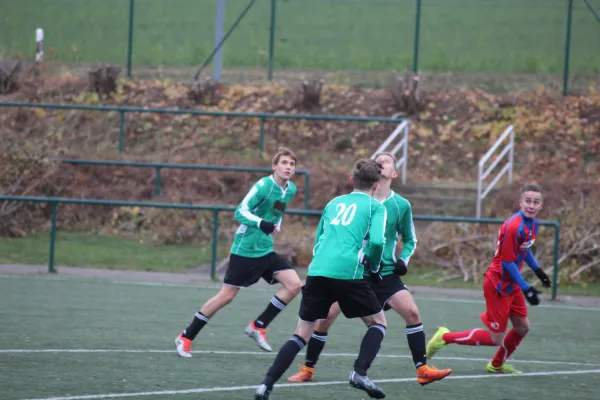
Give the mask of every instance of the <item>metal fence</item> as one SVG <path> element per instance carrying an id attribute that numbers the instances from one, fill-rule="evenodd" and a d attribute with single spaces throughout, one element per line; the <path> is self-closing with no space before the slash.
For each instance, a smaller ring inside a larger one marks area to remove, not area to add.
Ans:
<path id="1" fill-rule="evenodd" d="M 4 102 L 0 101 L 0 107 L 17 107 L 43 109 L 96 111 L 105 112 L 119 112 L 119 125 L 118 148 L 119 155 L 123 155 L 125 143 L 125 113 L 148 113 L 182 115 L 197 115 L 217 117 L 250 118 L 257 118 L 260 122 L 260 129 L 259 148 L 262 156 L 265 146 L 265 123 L 268 119 L 333 121 L 348 121 L 369 123 L 372 122 L 377 122 L 398 124 L 402 122 L 403 118 L 369 117 L 343 116 L 317 115 L 283 114 L 230 112 L 177 109 L 154 108 L 140 107 L 108 106 L 95 106 L 72 104 L 56 104 L 13 102 Z"/>
<path id="2" fill-rule="evenodd" d="M 474 84 L 489 80 L 512 82 L 516 86 L 523 84 L 523 76 L 528 76 L 540 83 L 551 82 L 566 94 L 570 79 L 580 81 L 579 86 L 597 80 L 600 62 L 600 0 L 241 0 L 22 0 L 18 1 L 0 0 L 0 4 L 4 18 L 0 27 L 0 53 L 34 57 L 36 27 L 44 29 L 45 61 L 49 63 L 81 63 L 108 62 L 126 65 L 128 75 L 149 68 L 198 68 L 216 56 L 214 75 L 220 76 L 220 69 L 261 71 L 270 79 L 279 72 L 293 70 L 414 71 L 473 75 Z M 222 53 L 213 51 L 223 41 Z"/>
<path id="3" fill-rule="evenodd" d="M 211 278 L 216 279 L 216 269 L 218 244 L 219 212 L 234 212 L 236 208 L 231 206 L 194 204 L 184 204 L 149 202 L 103 200 L 47 197 L 8 196 L 0 195 L 0 201 L 29 202 L 46 203 L 50 205 L 50 235 L 49 258 L 49 272 L 56 272 L 54 261 L 55 261 L 56 221 L 58 204 L 74 204 L 98 206 L 116 206 L 162 208 L 193 210 L 213 211 L 213 216 L 211 258 Z M 556 299 L 558 278 L 558 268 L 560 245 L 560 224 L 555 221 L 539 221 L 540 226 L 548 226 L 554 228 L 553 275 L 552 300 Z M 500 219 L 430 216 L 421 216 L 413 215 L 415 221 L 474 223 L 481 224 L 501 224 L 505 221 Z M 285 211 L 286 214 L 310 216 L 318 216 L 322 215 L 322 210 L 289 209 Z"/>

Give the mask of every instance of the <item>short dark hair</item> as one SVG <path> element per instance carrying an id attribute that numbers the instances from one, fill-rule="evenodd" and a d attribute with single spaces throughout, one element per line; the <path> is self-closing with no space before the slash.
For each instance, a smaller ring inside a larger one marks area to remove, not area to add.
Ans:
<path id="1" fill-rule="evenodd" d="M 274 156 L 272 160 L 272 164 L 277 165 L 279 161 L 282 156 L 288 156 L 294 160 L 297 164 L 297 157 L 295 153 L 290 149 L 286 147 L 280 147 L 277 152 Z"/>
<path id="2" fill-rule="evenodd" d="M 521 190 L 521 194 L 523 194 L 530 191 L 533 192 L 537 192 L 543 195 L 543 192 L 541 186 L 537 184 L 532 183 L 528 183 L 523 186 Z"/>
<path id="3" fill-rule="evenodd" d="M 361 190 L 367 190 L 372 188 L 375 183 L 379 182 L 381 177 L 382 165 L 374 160 L 372 159 L 359 159 L 355 164 L 353 172 L 352 172 L 354 188 Z"/>

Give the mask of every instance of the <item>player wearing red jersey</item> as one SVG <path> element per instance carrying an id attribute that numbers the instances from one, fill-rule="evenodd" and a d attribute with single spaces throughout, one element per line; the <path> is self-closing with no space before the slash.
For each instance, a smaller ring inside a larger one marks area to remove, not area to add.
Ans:
<path id="1" fill-rule="evenodd" d="M 459 332 L 452 332 L 444 327 L 439 328 L 427 345 L 427 360 L 436 352 L 447 344 L 495 346 L 500 346 L 491 362 L 487 363 L 486 370 L 493 373 L 522 373 L 505 362 L 515 350 L 530 329 L 525 298 L 532 305 L 538 305 L 540 301 L 538 297 L 539 292 L 521 276 L 520 271 L 524 261 L 535 273 L 545 288 L 551 287 L 551 281 L 539 265 L 530 249 L 535 241 L 539 225 L 535 218 L 543 206 L 543 197 L 541 188 L 534 184 L 527 184 L 522 188 L 519 204 L 521 209 L 504 222 L 499 231 L 496 253 L 484 276 L 483 290 L 486 303 L 486 311 L 479 316 L 487 329 L 475 329 Z M 505 335 L 509 320 L 512 324 L 512 329 Z"/>

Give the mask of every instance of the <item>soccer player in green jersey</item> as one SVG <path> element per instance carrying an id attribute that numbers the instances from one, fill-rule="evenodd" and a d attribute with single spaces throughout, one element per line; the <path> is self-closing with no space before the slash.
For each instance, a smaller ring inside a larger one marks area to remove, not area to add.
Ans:
<path id="1" fill-rule="evenodd" d="M 274 157 L 272 161 L 273 174 L 261 179 L 253 185 L 235 211 L 235 218 L 241 223 L 235 234 L 235 238 L 231 247 L 229 263 L 221 290 L 215 296 L 208 300 L 196 314 L 188 327 L 174 340 L 178 354 L 183 357 L 191 357 L 192 342 L 200 331 L 214 314 L 233 300 L 241 288 L 251 286 L 262 278 L 270 284 L 280 283 L 284 286 L 274 295 L 266 309 L 248 325 L 245 332 L 262 350 L 271 351 L 271 347 L 267 341 L 266 328 L 273 320 L 300 291 L 302 283 L 294 269 L 273 250 L 273 236 L 280 231 L 282 216 L 287 206 L 297 192 L 296 186 L 290 181 L 295 172 L 297 159 L 295 154 L 287 148 L 282 148 Z"/>
<path id="2" fill-rule="evenodd" d="M 398 176 L 395 165 L 395 159 L 389 152 L 376 155 L 375 160 L 382 165 L 381 179 L 374 196 L 378 200 L 383 203 L 387 211 L 387 221 L 385 233 L 386 240 L 381 263 L 381 271 L 382 281 L 376 285 L 371 283 L 371 287 L 385 311 L 393 309 L 406 321 L 406 335 L 416 369 L 418 383 L 425 385 L 444 378 L 451 373 L 451 369 L 439 370 L 434 367 L 427 365 L 426 352 L 426 341 L 421 320 L 418 309 L 412 296 L 403 283 L 400 277 L 406 274 L 409 261 L 415 250 L 417 241 L 412 216 L 412 212 L 410 203 L 391 189 L 391 182 Z M 304 365 L 298 373 L 288 378 L 289 382 L 307 382 L 313 380 L 316 363 L 325 345 L 329 330 L 340 312 L 339 304 L 333 304 L 327 319 L 318 322 L 308 344 Z M 400 235 L 403 245 L 399 258 L 395 256 L 397 242 Z"/>
<path id="3" fill-rule="evenodd" d="M 261 385 L 256 389 L 255 400 L 267 400 L 275 383 L 289 367 L 298 353 L 305 345 L 313 333 L 317 320 L 326 319 L 332 303 L 338 302 L 341 310 L 347 318 L 361 318 L 368 328 L 361 344 L 359 354 L 349 378 L 350 385 L 366 392 L 371 397 L 384 399 L 385 393 L 367 377 L 367 371 L 378 353 L 386 331 L 386 321 L 381 305 L 372 289 L 363 277 L 365 270 L 376 280 L 380 280 L 379 267 L 385 241 L 384 234 L 386 219 L 386 208 L 372 197 L 380 179 L 382 166 L 373 160 L 361 159 L 355 165 L 352 176 L 354 191 L 331 200 L 325 207 L 316 232 L 315 243 L 299 310 L 299 320 L 295 333 L 281 348 Z"/>

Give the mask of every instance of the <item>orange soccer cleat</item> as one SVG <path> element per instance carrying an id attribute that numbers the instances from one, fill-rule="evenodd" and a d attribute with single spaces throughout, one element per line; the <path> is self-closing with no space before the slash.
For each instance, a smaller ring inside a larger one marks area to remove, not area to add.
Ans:
<path id="1" fill-rule="evenodd" d="M 437 381 L 444 379 L 447 376 L 451 374 L 452 370 L 450 369 L 446 369 L 440 370 L 433 366 L 430 366 L 426 364 L 417 368 L 418 383 L 423 386 L 431 383 Z"/>
<path id="2" fill-rule="evenodd" d="M 313 380 L 315 368 L 313 367 L 301 366 L 299 372 L 294 375 L 289 377 L 288 380 L 290 382 L 300 383 L 301 382 L 312 382 Z"/>

